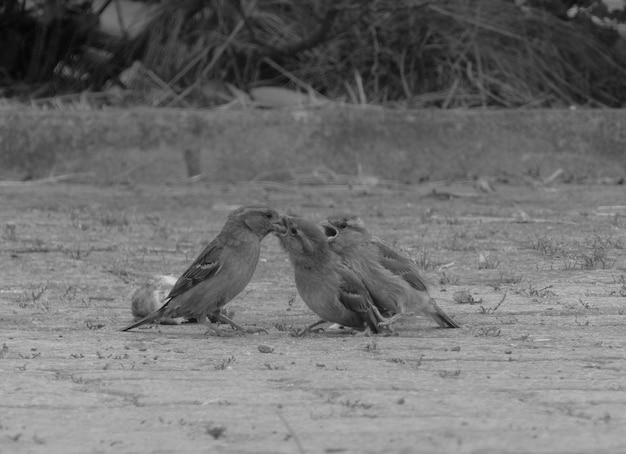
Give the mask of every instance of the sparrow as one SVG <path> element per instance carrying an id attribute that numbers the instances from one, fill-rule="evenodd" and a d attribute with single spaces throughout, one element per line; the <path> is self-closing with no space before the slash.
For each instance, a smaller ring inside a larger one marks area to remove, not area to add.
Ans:
<path id="1" fill-rule="evenodd" d="M 370 234 L 359 216 L 339 214 L 328 218 L 320 224 L 325 233 L 330 249 L 341 257 L 342 261 L 363 281 L 381 315 L 387 318 L 380 322 L 381 326 L 389 325 L 405 315 L 412 313 L 419 313 L 430 316 L 442 328 L 460 328 L 460 325 L 450 318 L 436 303 L 430 295 L 416 263 L 403 253 L 384 241 Z"/>
<path id="2" fill-rule="evenodd" d="M 208 317 L 213 317 L 239 331 L 251 333 L 256 331 L 242 327 L 221 313 L 224 306 L 242 291 L 250 281 L 255 270 L 260 254 L 260 244 L 267 234 L 285 229 L 279 213 L 267 206 L 244 206 L 230 213 L 222 229 L 176 282 L 166 297 L 163 305 L 140 320 L 122 329 L 127 331 L 147 323 L 166 318 L 183 317 L 187 319 L 195 318 L 198 322 L 206 325 L 210 332 L 217 335 L 224 335 L 222 331 L 212 325 Z"/>
<path id="3" fill-rule="evenodd" d="M 384 320 L 376 309 L 364 284 L 342 261 L 339 256 L 330 250 L 325 234 L 315 223 L 300 218 L 284 216 L 284 230 L 278 234 L 281 245 L 288 254 L 293 267 L 296 287 L 300 296 L 307 306 L 323 320 L 306 327 L 305 332 L 323 322 L 331 322 L 360 331 L 368 328 L 374 333 L 380 332 L 379 323 Z"/>

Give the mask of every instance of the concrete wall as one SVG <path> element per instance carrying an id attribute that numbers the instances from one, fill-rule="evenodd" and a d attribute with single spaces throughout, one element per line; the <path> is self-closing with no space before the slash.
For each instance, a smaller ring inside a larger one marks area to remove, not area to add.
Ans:
<path id="1" fill-rule="evenodd" d="M 626 110 L 512 110 L 492 111 L 388 110 L 334 105 L 314 110 L 277 110 L 217 111 L 145 109 L 65 112 L 22 109 L 0 109 L 0 179 L 38 178 L 76 172 L 94 172 L 98 182 L 137 181 L 177 181 L 188 177 L 186 162 L 198 161 L 200 169 L 211 181 L 242 181 L 263 174 L 280 180 L 281 169 L 297 168 L 304 171 L 322 165 L 338 173 L 356 174 L 359 164 L 364 174 L 405 182 L 479 175 L 515 175 L 538 171 L 545 176 L 560 168 L 574 178 L 626 176 Z"/>

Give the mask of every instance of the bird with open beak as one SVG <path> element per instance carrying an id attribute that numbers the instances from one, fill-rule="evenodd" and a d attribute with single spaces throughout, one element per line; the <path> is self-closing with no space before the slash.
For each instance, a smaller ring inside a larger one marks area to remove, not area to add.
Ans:
<path id="1" fill-rule="evenodd" d="M 370 294 L 374 303 L 386 319 L 379 324 L 388 326 L 405 315 L 419 313 L 430 316 L 442 328 L 459 328 L 460 326 L 439 307 L 430 295 L 416 263 L 403 253 L 382 240 L 371 235 L 360 218 L 355 215 L 341 214 L 328 218 L 320 224 L 325 233 L 330 249 L 341 257 L 342 261 L 362 280 Z"/>
<path id="2" fill-rule="evenodd" d="M 368 328 L 374 333 L 380 332 L 379 323 L 384 320 L 376 309 L 366 288 L 359 278 L 344 264 L 339 256 L 330 250 L 323 231 L 315 223 L 299 218 L 284 216 L 284 230 L 278 236 L 283 247 L 288 254 L 293 267 L 297 291 L 307 306 L 323 320 L 306 328 L 305 332 L 323 322 L 331 322 L 360 331 Z"/>
<path id="3" fill-rule="evenodd" d="M 223 331 L 213 325 L 207 317 L 215 318 L 241 332 L 253 333 L 258 331 L 245 328 L 228 318 L 219 311 L 245 288 L 251 279 L 259 259 L 261 241 L 271 232 L 283 231 L 284 225 L 278 213 L 268 206 L 245 206 L 235 210 L 229 214 L 225 224 L 219 233 L 202 252 L 176 282 L 167 296 L 163 305 L 140 320 L 121 330 L 126 331 L 163 318 L 183 317 L 187 319 L 193 318 L 206 325 L 210 333 L 217 335 L 225 335 Z"/>

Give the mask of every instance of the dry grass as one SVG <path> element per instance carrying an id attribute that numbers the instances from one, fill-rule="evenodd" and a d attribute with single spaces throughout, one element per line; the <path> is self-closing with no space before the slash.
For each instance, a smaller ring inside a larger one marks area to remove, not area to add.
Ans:
<path id="1" fill-rule="evenodd" d="M 8 83 L 23 81 L 50 82 L 43 93 L 83 90 L 102 85 L 103 79 L 113 77 L 139 59 L 144 66 L 132 84 L 133 101 L 160 106 L 205 106 L 225 103 L 238 96 L 236 90 L 271 85 L 321 94 L 351 103 L 444 108 L 473 107 L 560 107 L 572 105 L 620 107 L 626 98 L 626 57 L 616 44 L 617 33 L 593 25 L 588 17 L 568 21 L 537 7 L 520 9 L 510 0 L 402 0 L 334 1 L 295 0 L 287 3 L 278 0 L 238 1 L 163 0 L 144 33 L 132 41 L 100 43 L 75 22 L 73 28 L 60 30 L 72 32 L 73 40 L 84 44 L 64 53 L 45 53 L 43 37 L 37 38 L 26 73 L 9 72 Z M 59 62 L 40 64 L 45 55 L 56 55 Z M 93 20 L 93 10 L 87 10 L 77 17 Z M 108 102 L 83 97 L 78 104 Z M 0 6 L 0 16 L 10 16 L 9 8 Z M 51 13 L 44 8 L 44 13 L 30 11 L 31 16 L 38 17 Z M 98 59 L 84 48 L 97 49 Z M 49 41 L 58 48 L 64 42 Z"/>

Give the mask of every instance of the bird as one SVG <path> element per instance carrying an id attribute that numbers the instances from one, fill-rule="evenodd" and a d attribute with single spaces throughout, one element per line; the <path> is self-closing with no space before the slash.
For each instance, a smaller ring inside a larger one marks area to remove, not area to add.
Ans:
<path id="1" fill-rule="evenodd" d="M 183 317 L 187 319 L 195 318 L 198 322 L 206 325 L 209 331 L 216 335 L 226 334 L 214 326 L 206 317 L 213 317 L 241 332 L 251 333 L 256 331 L 244 328 L 221 313 L 224 306 L 242 291 L 250 281 L 255 270 L 260 254 L 260 243 L 270 232 L 281 231 L 284 227 L 281 216 L 273 209 L 267 206 L 250 205 L 238 208 L 230 213 L 222 229 L 178 279 L 166 297 L 163 306 L 121 330 L 127 331 L 148 323 L 165 318 Z"/>
<path id="2" fill-rule="evenodd" d="M 379 333 L 382 329 L 379 323 L 384 320 L 377 311 L 363 282 L 344 264 L 339 256 L 331 251 L 323 231 L 316 223 L 300 218 L 284 216 L 284 228 L 282 232 L 276 233 L 282 246 L 287 253 L 293 266 L 296 288 L 303 301 L 322 320 L 307 327 L 303 333 L 324 322 L 334 323 L 360 331 L 364 331 L 368 328 L 374 333 Z"/>
<path id="3" fill-rule="evenodd" d="M 441 328 L 460 328 L 461 326 L 451 318 L 441 309 L 430 295 L 416 263 L 405 254 L 379 238 L 370 234 L 361 218 L 353 214 L 336 214 L 319 223 L 326 236 L 330 249 L 342 258 L 344 263 L 362 280 L 370 294 L 374 303 L 385 319 L 379 324 L 389 326 L 401 317 L 414 313 L 419 313 L 430 316 Z"/>
<path id="4" fill-rule="evenodd" d="M 166 275 L 154 275 L 139 284 L 133 292 L 131 296 L 131 312 L 135 320 L 139 320 L 157 310 L 162 306 L 164 299 L 178 279 L 174 276 Z M 180 324 L 184 322 L 185 318 L 161 318 L 158 323 L 165 324 Z"/>

